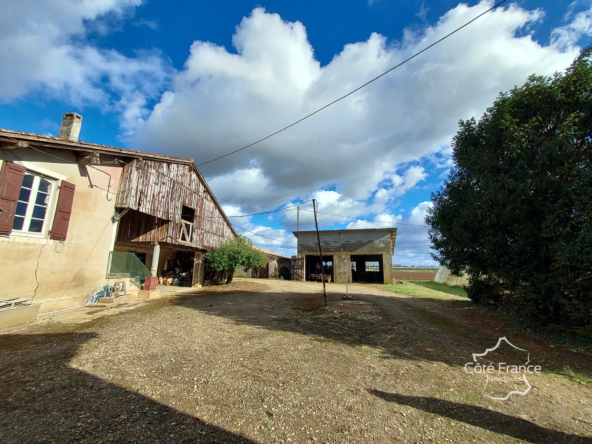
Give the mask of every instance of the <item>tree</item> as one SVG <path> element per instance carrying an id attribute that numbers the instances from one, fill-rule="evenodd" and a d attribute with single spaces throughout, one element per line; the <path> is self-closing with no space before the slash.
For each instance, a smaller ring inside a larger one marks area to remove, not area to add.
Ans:
<path id="1" fill-rule="evenodd" d="M 243 236 L 238 236 L 233 239 L 227 239 L 214 249 L 206 253 L 206 263 L 209 268 L 216 271 L 228 271 L 227 283 L 232 282 L 234 273 L 237 268 L 242 267 L 247 270 L 254 268 L 259 268 L 267 265 L 267 258 L 262 254 L 254 249 L 250 240 Z"/>
<path id="2" fill-rule="evenodd" d="M 460 128 L 453 140 L 453 156 L 455 167 L 440 190 L 432 195 L 433 205 L 425 220 L 430 226 L 429 235 L 435 259 L 456 274 L 465 271 L 469 276 L 468 295 L 475 301 L 511 304 L 519 313 L 546 325 L 561 324 L 577 330 L 592 327 L 592 73 L 591 47 L 585 50 L 563 74 L 556 73 L 553 77 L 531 76 L 525 85 L 501 94 L 480 120 L 460 121 Z"/>

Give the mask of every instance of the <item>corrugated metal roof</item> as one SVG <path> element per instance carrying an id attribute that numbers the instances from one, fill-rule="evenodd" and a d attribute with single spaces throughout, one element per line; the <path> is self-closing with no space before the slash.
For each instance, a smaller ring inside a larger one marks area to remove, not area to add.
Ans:
<path id="1" fill-rule="evenodd" d="M 397 231 L 397 227 L 388 227 L 384 228 L 377 228 L 355 229 L 343 229 L 323 230 L 319 230 L 319 233 L 326 232 L 357 232 L 380 231 L 387 231 L 392 233 Z M 315 233 L 317 230 L 308 230 L 304 231 L 294 231 L 293 234 L 297 237 L 299 233 Z"/>

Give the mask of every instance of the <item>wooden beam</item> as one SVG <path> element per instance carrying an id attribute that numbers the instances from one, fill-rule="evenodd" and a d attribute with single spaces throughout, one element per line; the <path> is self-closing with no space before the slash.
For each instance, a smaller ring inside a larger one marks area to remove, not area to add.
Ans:
<path id="1" fill-rule="evenodd" d="M 30 145 L 26 142 L 22 141 L 4 141 L 0 142 L 0 149 L 10 150 L 17 149 L 28 148 L 29 146 Z"/>
<path id="2" fill-rule="evenodd" d="M 100 154 L 97 152 L 79 152 L 76 154 L 77 162 L 78 164 L 87 165 L 95 165 L 100 164 Z"/>

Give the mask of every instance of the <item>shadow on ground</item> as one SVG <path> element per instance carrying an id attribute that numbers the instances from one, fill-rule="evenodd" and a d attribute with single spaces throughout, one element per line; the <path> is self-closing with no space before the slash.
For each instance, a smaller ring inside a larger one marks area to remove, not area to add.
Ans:
<path id="1" fill-rule="evenodd" d="M 518 418 L 485 408 L 473 405 L 463 404 L 431 397 L 408 396 L 394 393 L 390 393 L 377 390 L 368 390 L 368 392 L 386 401 L 408 406 L 457 421 L 532 443 L 571 443 L 592 444 L 592 439 L 556 431 L 545 428 L 525 419 Z"/>
<path id="2" fill-rule="evenodd" d="M 3 335 L 0 339 L 0 443 L 48 442 L 179 443 L 251 443 L 252 441 L 209 424 L 134 392 L 125 389 L 68 366 L 68 362 L 76 353 L 80 346 L 94 337 L 92 333 L 67 333 L 69 334 Z"/>

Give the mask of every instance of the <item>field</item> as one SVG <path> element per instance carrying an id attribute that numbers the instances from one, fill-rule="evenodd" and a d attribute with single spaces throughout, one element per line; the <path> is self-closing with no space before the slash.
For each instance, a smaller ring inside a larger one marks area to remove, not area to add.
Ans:
<path id="1" fill-rule="evenodd" d="M 393 271 L 393 278 L 400 280 L 431 280 L 433 281 L 436 275 L 436 271 L 427 271 L 419 269 L 420 270 L 408 270 L 400 271 L 402 270 Z"/>

